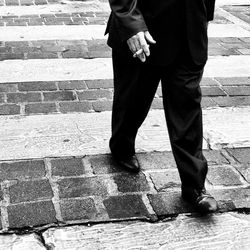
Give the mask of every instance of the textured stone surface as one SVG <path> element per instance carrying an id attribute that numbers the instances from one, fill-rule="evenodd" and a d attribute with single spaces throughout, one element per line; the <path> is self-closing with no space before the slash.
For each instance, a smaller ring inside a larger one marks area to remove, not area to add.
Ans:
<path id="1" fill-rule="evenodd" d="M 51 59 L 9 60 L 1 61 L 0 66 L 0 70 L 2 73 L 0 76 L 0 82 L 2 83 L 36 81 L 56 81 L 81 80 L 112 79 L 113 75 L 111 58 L 98 58 L 90 60 L 88 59 L 72 58 L 70 59 Z M 209 58 L 204 71 L 204 77 L 249 77 L 250 71 L 248 66 L 250 62 L 250 55 L 234 55 L 230 56 L 213 56 Z"/>
<path id="2" fill-rule="evenodd" d="M 142 200 L 142 197 L 139 195 L 126 195 L 124 196 L 112 196 L 107 199 L 104 200 L 104 206 L 105 206 L 109 216 L 112 219 L 116 219 L 135 218 L 144 218 L 149 217 L 149 213 L 145 205 Z"/>
<path id="3" fill-rule="evenodd" d="M 166 191 L 168 192 L 153 194 L 149 194 L 148 197 L 151 204 L 156 214 L 161 217 L 165 217 L 171 215 L 182 213 L 194 212 L 195 211 L 193 207 L 186 203 L 182 200 L 180 191 Z"/>
<path id="4" fill-rule="evenodd" d="M 41 116 L 18 117 L 18 119 L 10 119 L 10 117 L 0 117 L 0 124 L 1 128 L 0 135 L 0 157 L 2 160 L 15 159 L 40 158 L 47 157 L 77 156 L 101 154 L 109 153 L 108 142 L 110 138 L 110 134 L 111 112 L 103 112 L 99 113 L 60 114 Z M 250 107 L 240 108 L 220 108 L 206 109 L 203 111 L 204 125 L 204 136 L 205 140 L 203 146 L 206 150 L 207 142 L 212 149 L 219 149 L 223 147 L 248 147 L 250 144 L 250 121 L 248 118 L 250 114 Z M 163 111 L 155 110 L 151 110 L 139 131 L 136 142 L 136 152 L 165 151 L 171 150 Z M 143 169 L 154 167 L 159 169 L 164 168 L 175 167 L 172 152 L 152 156 L 140 155 L 139 160 Z M 15 154 L 11 153 L 15 150 Z"/>
<path id="5" fill-rule="evenodd" d="M 83 178 L 74 178 L 62 179 L 58 181 L 59 190 L 59 194 L 60 198 L 84 197 L 94 195 L 107 195 L 107 187 L 104 183 L 103 178 L 97 177 L 87 177 Z"/>
<path id="6" fill-rule="evenodd" d="M 70 158 L 66 159 L 59 159 L 51 160 L 52 171 L 52 175 L 55 176 L 77 176 L 82 175 L 85 173 L 85 169 L 82 162 L 82 158 Z"/>
<path id="7" fill-rule="evenodd" d="M 210 166 L 208 173 L 207 178 L 211 184 L 216 185 L 231 186 L 236 185 L 243 185 L 243 184 L 240 179 L 240 174 L 231 167 L 229 166 L 225 166 Z"/>
<path id="8" fill-rule="evenodd" d="M 0 178 L 3 180 L 11 180 L 22 179 L 35 178 L 44 177 L 45 175 L 45 168 L 44 161 L 40 160 L 30 160 L 28 161 L 17 161 L 5 163 L 5 162 L 0 163 Z"/>
<path id="9" fill-rule="evenodd" d="M 215 165 L 224 164 L 228 164 L 229 162 L 223 155 L 220 151 L 212 150 L 204 150 L 203 153 L 208 162 L 209 165 Z"/>
<path id="10" fill-rule="evenodd" d="M 150 173 L 150 177 L 155 187 L 158 192 L 164 191 L 168 192 L 168 190 L 167 189 L 175 187 L 180 187 L 181 183 L 178 171 L 177 169 L 170 170 L 158 172 L 152 172 Z"/>
<path id="11" fill-rule="evenodd" d="M 157 153 L 142 154 L 138 155 L 138 159 L 141 166 L 143 170 L 152 169 L 162 169 L 175 168 L 176 166 L 173 156 L 172 152 L 155 152 Z"/>
<path id="12" fill-rule="evenodd" d="M 119 192 L 124 192 L 122 193 L 129 192 L 138 192 L 149 191 L 150 189 L 148 183 L 144 174 L 142 173 L 137 174 L 121 173 L 123 174 L 116 175 L 113 177 L 114 181 L 116 184 Z"/>
<path id="13" fill-rule="evenodd" d="M 156 249 L 209 249 L 221 249 L 225 248 L 225 244 L 232 249 L 248 249 L 250 245 L 249 239 L 250 227 L 249 215 L 239 215 L 235 213 L 229 214 L 220 214 L 204 217 L 196 217 L 180 216 L 175 219 L 160 223 L 132 222 L 105 224 L 95 225 L 91 227 L 81 226 L 71 227 L 73 228 L 50 229 L 43 234 L 48 245 L 53 246 L 55 250 L 68 249 L 72 249 L 72 246 L 77 246 L 78 248 L 93 249 L 143 249 L 147 250 Z"/>
<path id="14" fill-rule="evenodd" d="M 34 250 L 46 250 L 46 248 L 41 241 L 40 237 L 36 234 L 20 235 L 15 234 L 12 234 L 8 235 L 0 235 L 0 249 L 7 250 L 27 250 L 25 249 Z"/>
<path id="15" fill-rule="evenodd" d="M 53 223 L 57 222 L 56 221 L 55 212 L 54 207 L 51 201 L 39 201 L 41 202 L 29 203 L 25 203 L 13 205 L 8 206 L 7 209 L 8 213 L 9 227 L 12 228 L 17 228 L 38 226 Z"/>
<path id="16" fill-rule="evenodd" d="M 60 204 L 62 216 L 64 221 L 72 221 L 79 220 L 84 221 L 95 220 L 98 216 L 94 201 L 92 198 L 87 198 L 85 199 L 77 199 L 61 200 Z"/>
<path id="17" fill-rule="evenodd" d="M 52 190 L 50 184 L 48 180 L 34 180 L 30 181 L 26 181 L 18 182 L 15 184 L 11 185 L 9 189 L 10 195 L 10 202 L 12 203 L 16 203 L 30 201 L 42 200 L 47 199 L 51 199 L 53 196 Z"/>

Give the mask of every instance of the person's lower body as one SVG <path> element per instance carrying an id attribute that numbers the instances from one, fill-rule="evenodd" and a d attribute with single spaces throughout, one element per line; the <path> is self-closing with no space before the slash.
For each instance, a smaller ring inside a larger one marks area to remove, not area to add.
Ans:
<path id="1" fill-rule="evenodd" d="M 123 56 L 117 52 L 113 51 L 114 87 L 114 96 L 112 118 L 112 135 L 110 141 L 110 147 L 112 155 L 119 161 L 134 164 L 136 172 L 139 168 L 134 158 L 135 152 L 135 141 L 137 132 L 147 115 L 160 80 L 162 84 L 163 102 L 172 150 L 179 172 L 182 184 L 182 196 L 185 200 L 196 204 L 197 206 L 204 201 L 202 197 L 207 201 L 211 198 L 204 191 L 204 185 L 208 167 L 207 162 L 202 153 L 202 143 L 203 139 L 202 128 L 201 92 L 199 84 L 203 73 L 203 66 L 198 66 L 194 64 L 188 54 L 183 55 L 171 65 L 167 66 L 152 65 L 145 63 L 140 63 L 139 60 Z M 214 211 L 217 204 L 213 204 L 213 208 L 204 209 Z"/>

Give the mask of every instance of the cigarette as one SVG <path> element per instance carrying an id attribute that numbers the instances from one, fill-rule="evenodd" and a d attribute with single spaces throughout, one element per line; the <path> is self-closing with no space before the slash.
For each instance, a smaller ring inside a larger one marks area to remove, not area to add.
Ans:
<path id="1" fill-rule="evenodd" d="M 143 52 L 143 49 L 139 49 L 138 51 L 133 54 L 133 57 L 137 57 L 139 55 Z"/>

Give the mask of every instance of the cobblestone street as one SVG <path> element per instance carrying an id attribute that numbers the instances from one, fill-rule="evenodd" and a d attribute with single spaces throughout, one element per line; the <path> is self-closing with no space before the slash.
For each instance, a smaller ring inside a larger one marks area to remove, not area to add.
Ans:
<path id="1" fill-rule="evenodd" d="M 147 118 L 139 132 L 136 144 L 138 158 L 142 168 L 139 174 L 127 174 L 112 161 L 108 147 L 113 93 L 111 50 L 106 44 L 104 32 L 110 11 L 107 0 L 83 1 L 35 0 L 0 0 L 0 158 L 0 250 L 85 249 L 250 249 L 250 79 L 250 0 L 217 0 L 215 19 L 209 25 L 209 57 L 201 84 L 204 125 L 204 153 L 210 166 L 205 185 L 209 191 L 219 201 L 219 212 L 202 218 L 193 209 L 180 198 L 180 181 L 171 150 L 163 111 L 161 86 L 159 86 Z"/>

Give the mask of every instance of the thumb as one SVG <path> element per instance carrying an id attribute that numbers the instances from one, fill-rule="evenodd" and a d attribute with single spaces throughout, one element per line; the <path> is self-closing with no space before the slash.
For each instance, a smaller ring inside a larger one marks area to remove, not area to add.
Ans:
<path id="1" fill-rule="evenodd" d="M 144 34 L 147 41 L 152 44 L 155 44 L 156 42 L 153 38 L 149 32 L 150 31 L 145 31 L 145 33 Z"/>

